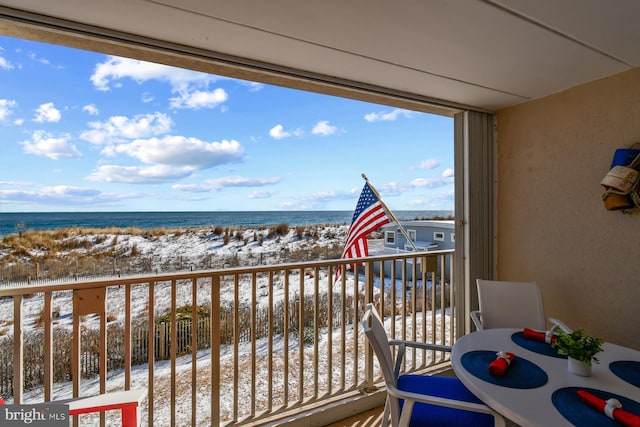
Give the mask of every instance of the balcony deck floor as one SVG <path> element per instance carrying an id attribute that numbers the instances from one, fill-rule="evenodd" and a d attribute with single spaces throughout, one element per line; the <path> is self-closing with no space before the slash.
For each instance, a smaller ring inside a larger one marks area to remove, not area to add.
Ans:
<path id="1" fill-rule="evenodd" d="M 382 418 L 384 407 L 380 405 L 380 407 L 372 409 L 368 411 L 354 416 L 329 425 L 328 427 L 379 427 L 382 423 Z"/>

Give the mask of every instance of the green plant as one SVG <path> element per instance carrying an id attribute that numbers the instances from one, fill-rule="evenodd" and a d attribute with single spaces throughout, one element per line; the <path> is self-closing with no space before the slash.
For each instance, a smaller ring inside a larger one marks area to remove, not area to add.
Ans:
<path id="1" fill-rule="evenodd" d="M 602 345 L 604 342 L 602 339 L 585 335 L 583 329 L 581 328 L 570 333 L 566 333 L 560 330 L 556 341 L 552 343 L 552 347 L 557 348 L 560 355 L 564 355 L 590 365 L 594 362 L 599 364 L 599 360 L 594 356 L 598 353 L 602 351 Z"/>

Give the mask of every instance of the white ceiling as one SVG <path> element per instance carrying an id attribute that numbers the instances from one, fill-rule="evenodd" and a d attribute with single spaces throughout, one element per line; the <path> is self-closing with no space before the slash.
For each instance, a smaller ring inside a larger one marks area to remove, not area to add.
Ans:
<path id="1" fill-rule="evenodd" d="M 16 13 L 11 8 L 251 60 L 337 79 L 353 81 L 492 111 L 551 94 L 590 81 L 640 66 L 640 1 L 636 0 L 340 0 L 59 0 L 0 0 L 0 23 Z"/>

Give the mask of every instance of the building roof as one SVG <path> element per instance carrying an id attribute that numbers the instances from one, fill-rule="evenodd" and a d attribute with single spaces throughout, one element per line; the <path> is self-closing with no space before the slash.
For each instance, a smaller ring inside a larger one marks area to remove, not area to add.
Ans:
<path id="1" fill-rule="evenodd" d="M 411 220 L 409 221 L 400 221 L 401 225 L 406 228 L 409 227 L 435 227 L 442 228 L 453 229 L 455 225 L 455 221 L 451 220 Z M 392 222 L 383 226 L 383 230 L 397 228 L 397 224 Z"/>

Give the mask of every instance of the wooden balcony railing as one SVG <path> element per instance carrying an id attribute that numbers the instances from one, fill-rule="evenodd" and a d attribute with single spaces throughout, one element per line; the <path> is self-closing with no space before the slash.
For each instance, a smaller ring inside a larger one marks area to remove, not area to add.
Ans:
<path id="1" fill-rule="evenodd" d="M 34 403 L 135 388 L 147 389 L 147 397 L 142 406 L 142 425 L 230 425 L 254 422 L 311 406 L 354 392 L 366 393 L 381 382 L 380 371 L 358 323 L 365 304 L 374 301 L 385 317 L 390 337 L 449 345 L 453 344 L 455 303 L 453 280 L 453 251 L 396 254 L 357 259 L 357 275 L 351 270 L 335 279 L 336 268 L 350 264 L 342 259 L 268 266 L 129 277 L 64 283 L 0 287 L 0 304 L 12 304 L 8 320 L 0 317 L 0 395 L 12 403 Z M 407 355 L 404 371 L 420 370 L 447 362 L 448 354 L 414 350 Z M 101 415 L 101 426 L 120 414 Z M 83 415 L 75 423 L 95 422 Z"/>

